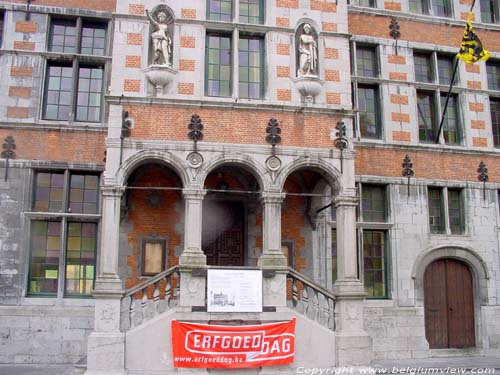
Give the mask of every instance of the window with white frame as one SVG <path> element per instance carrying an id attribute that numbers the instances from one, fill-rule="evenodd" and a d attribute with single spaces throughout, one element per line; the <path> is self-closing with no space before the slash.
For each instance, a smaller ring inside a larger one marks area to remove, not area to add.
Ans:
<path id="1" fill-rule="evenodd" d="M 106 42 L 107 36 L 107 20 L 94 20 L 78 18 L 74 19 L 62 19 L 52 18 L 50 24 L 48 42 L 47 67 L 46 71 L 42 117 L 48 120 L 56 120 L 86 122 L 98 122 L 102 120 L 105 71 L 107 48 Z"/>
<path id="2" fill-rule="evenodd" d="M 373 45 L 362 44 L 356 41 L 352 46 L 353 59 L 354 63 L 352 69 L 354 73 L 352 79 L 354 102 L 358 112 L 356 120 L 356 132 L 358 137 L 372 139 L 380 139 L 382 136 L 382 128 L 380 98 L 380 81 L 377 46 Z"/>
<path id="3" fill-rule="evenodd" d="M 462 197 L 463 193 L 461 189 L 437 187 L 428 187 L 428 211 L 430 232 L 433 234 L 463 234 L 464 230 L 464 220 L 463 199 Z"/>
<path id="4" fill-rule="evenodd" d="M 440 53 L 421 51 L 414 51 L 413 57 L 414 61 L 415 82 L 417 97 L 417 111 L 419 130 L 419 138 L 420 142 L 429 143 L 435 143 L 441 119 L 441 115 L 445 107 L 447 107 L 446 113 L 443 120 L 442 137 L 438 141 L 446 144 L 457 145 L 462 144 L 462 128 L 460 120 L 459 103 L 459 95 L 456 87 L 458 81 L 456 76 L 452 86 L 452 92 L 447 100 L 447 96 L 453 73 L 454 61 L 454 56 Z"/>
<path id="5" fill-rule="evenodd" d="M 27 290 L 28 295 L 33 295 L 55 297 L 70 297 L 91 296 L 95 276 L 98 224 L 100 219 L 99 196 L 99 175 L 94 172 L 61 170 L 53 171 L 38 170 L 34 174 L 33 197 L 31 209 L 26 215 L 30 220 L 30 247 L 29 278 Z"/>

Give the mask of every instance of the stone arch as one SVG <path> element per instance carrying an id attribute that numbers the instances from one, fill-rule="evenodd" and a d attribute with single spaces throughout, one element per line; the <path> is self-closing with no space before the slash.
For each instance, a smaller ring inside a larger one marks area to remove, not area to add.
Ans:
<path id="1" fill-rule="evenodd" d="M 417 305 L 423 306 L 424 296 L 423 283 L 425 270 L 429 264 L 438 259 L 447 258 L 455 259 L 463 262 L 469 267 L 473 276 L 475 303 L 482 305 L 488 305 L 488 286 L 489 274 L 485 261 L 472 248 L 453 244 L 449 244 L 427 249 L 418 256 L 414 263 L 411 276 L 415 284 L 415 295 Z"/>
<path id="2" fill-rule="evenodd" d="M 185 162 L 179 159 L 170 153 L 156 150 L 142 150 L 128 158 L 123 162 L 116 175 L 116 179 L 118 186 L 124 186 L 128 178 L 133 171 L 141 165 L 146 163 L 155 162 L 166 165 L 176 172 L 182 183 L 183 187 L 188 186 L 190 179 L 187 171 L 189 168 Z"/>
<path id="3" fill-rule="evenodd" d="M 200 186 L 203 186 L 208 175 L 218 167 L 227 164 L 231 164 L 236 165 L 246 170 L 252 174 L 258 183 L 261 191 L 267 190 L 270 184 L 267 171 L 248 155 L 233 153 L 230 155 L 221 155 L 202 165 L 199 172 L 199 176 Z"/>
<path id="4" fill-rule="evenodd" d="M 303 168 L 311 168 L 317 172 L 325 178 L 331 187 L 332 195 L 336 195 L 343 191 L 342 180 L 340 172 L 333 166 L 329 163 L 319 158 L 301 157 L 286 166 L 278 173 L 275 184 L 281 192 L 287 179 L 293 172 Z"/>
<path id="5" fill-rule="evenodd" d="M 321 25 L 320 25 L 314 20 L 310 18 L 303 17 L 299 19 L 295 24 L 294 30 L 296 30 L 302 25 L 306 23 L 310 24 L 317 33 L 319 34 L 319 33 L 321 29 Z"/>

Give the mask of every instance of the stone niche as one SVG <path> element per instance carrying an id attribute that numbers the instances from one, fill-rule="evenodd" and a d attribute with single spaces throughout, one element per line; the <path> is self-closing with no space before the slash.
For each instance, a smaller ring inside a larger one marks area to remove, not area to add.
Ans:
<path id="1" fill-rule="evenodd" d="M 174 47 L 173 42 L 174 18 L 172 10 L 166 4 L 160 4 L 149 10 L 145 10 L 150 22 L 149 55 L 148 56 L 149 66 L 142 71 L 145 73 L 149 86 L 147 91 L 158 97 L 164 97 L 175 78 L 177 71 L 172 68 L 173 55 Z"/>
<path id="2" fill-rule="evenodd" d="M 295 35 L 296 66 L 297 68 L 296 77 L 293 81 L 297 89 L 300 93 L 305 104 L 313 104 L 315 101 L 315 97 L 321 93 L 324 82 L 319 79 L 318 39 L 318 35 L 315 29 L 307 22 L 303 22 L 297 29 Z"/>

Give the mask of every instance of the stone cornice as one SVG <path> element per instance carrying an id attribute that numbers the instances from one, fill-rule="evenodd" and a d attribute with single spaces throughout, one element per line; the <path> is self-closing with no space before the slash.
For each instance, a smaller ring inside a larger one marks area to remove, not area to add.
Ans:
<path id="1" fill-rule="evenodd" d="M 263 110 L 274 111 L 282 113 L 319 114 L 337 115 L 343 117 L 353 117 L 355 114 L 354 110 L 341 108 L 326 108 L 322 105 L 312 106 L 273 104 L 269 104 L 265 98 L 260 101 L 251 102 L 237 102 L 233 99 L 223 100 L 202 100 L 196 99 L 192 100 L 165 98 L 139 97 L 131 97 L 110 95 L 106 97 L 108 105 L 138 105 L 142 106 L 161 105 L 169 105 L 184 108 L 203 108 L 262 111 Z"/>

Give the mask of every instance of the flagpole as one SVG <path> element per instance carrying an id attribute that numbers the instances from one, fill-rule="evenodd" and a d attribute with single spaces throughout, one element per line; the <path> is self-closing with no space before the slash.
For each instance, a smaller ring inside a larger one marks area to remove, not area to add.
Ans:
<path id="1" fill-rule="evenodd" d="M 446 100 L 442 114 L 442 116 L 440 122 L 439 129 L 437 134 L 435 143 L 438 144 L 442 129 L 446 112 L 448 107 L 449 99 L 450 98 L 453 85 L 457 71 L 459 59 L 455 56 L 454 66 L 452 76 L 447 95 Z"/>
<path id="2" fill-rule="evenodd" d="M 454 66 L 453 70 L 452 77 L 449 87 L 445 104 L 442 114 L 440 122 L 439 129 L 437 134 L 435 143 L 438 144 L 439 142 L 440 137 L 448 105 L 450 96 L 451 96 L 451 92 L 457 71 L 459 60 L 459 59 L 456 55 L 455 58 Z M 476 0 L 473 0 L 471 7 L 469 12 L 472 12 L 474 7 L 475 3 Z"/>

